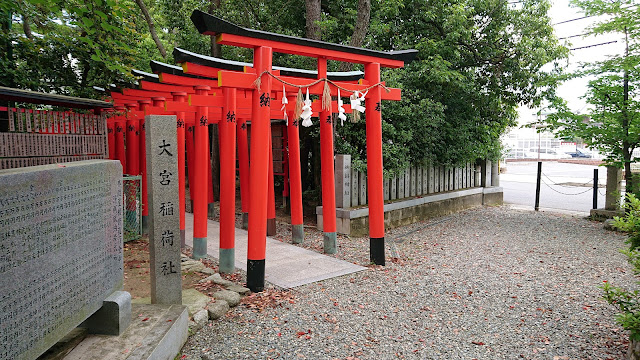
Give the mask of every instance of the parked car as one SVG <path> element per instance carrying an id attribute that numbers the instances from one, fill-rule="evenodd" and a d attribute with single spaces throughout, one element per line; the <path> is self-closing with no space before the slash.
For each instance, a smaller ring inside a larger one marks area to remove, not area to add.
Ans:
<path id="1" fill-rule="evenodd" d="M 560 152 L 556 149 L 542 148 L 539 149 L 535 148 L 531 148 L 525 156 L 528 158 L 535 159 L 541 158 L 539 159 L 569 159 L 573 157 L 568 154 Z M 538 158 L 538 150 L 540 155 Z"/>
<path id="2" fill-rule="evenodd" d="M 573 158 L 592 158 L 592 155 L 588 153 L 583 150 L 576 149 L 576 151 L 572 152 L 567 152 L 566 154 L 570 155 Z"/>

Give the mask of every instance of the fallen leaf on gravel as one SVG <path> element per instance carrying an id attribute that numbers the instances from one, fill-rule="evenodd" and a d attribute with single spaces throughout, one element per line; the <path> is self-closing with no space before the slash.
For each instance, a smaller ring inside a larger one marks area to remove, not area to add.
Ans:
<path id="1" fill-rule="evenodd" d="M 472 344 L 480 346 L 485 345 L 483 342 L 472 341 Z"/>

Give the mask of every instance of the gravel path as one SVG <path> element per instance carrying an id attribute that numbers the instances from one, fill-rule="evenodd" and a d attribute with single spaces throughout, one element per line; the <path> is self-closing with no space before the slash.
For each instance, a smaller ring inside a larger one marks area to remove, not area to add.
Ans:
<path id="1" fill-rule="evenodd" d="M 396 229 L 387 233 L 387 267 L 370 267 L 365 271 L 300 287 L 288 292 L 270 289 L 249 299 L 222 319 L 211 323 L 189 338 L 182 352 L 184 359 L 396 359 L 621 359 L 626 351 L 629 336 L 614 321 L 615 309 L 603 301 L 600 286 L 605 279 L 615 285 L 632 286 L 634 279 L 624 256 L 617 251 L 624 246 L 622 235 L 602 230 L 602 224 L 566 215 L 530 212 L 501 207 L 485 207 Z M 340 238 L 340 252 L 337 257 L 363 265 L 368 264 L 368 238 Z M 307 229 L 309 240 L 304 247 L 321 249 L 320 232 Z M 250 306 L 261 302 L 280 303 L 274 307 Z M 279 234 L 288 233 L 285 225 L 279 225 Z"/>

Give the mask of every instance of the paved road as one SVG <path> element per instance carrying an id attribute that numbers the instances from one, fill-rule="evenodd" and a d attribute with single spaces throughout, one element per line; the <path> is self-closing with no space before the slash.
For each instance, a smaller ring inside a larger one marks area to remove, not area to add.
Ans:
<path id="1" fill-rule="evenodd" d="M 592 206 L 593 169 L 599 169 L 599 184 L 606 185 L 606 168 L 587 165 L 550 162 L 542 162 L 542 179 L 540 201 L 540 207 L 588 213 Z M 506 164 L 506 172 L 500 175 L 500 184 L 504 190 L 504 203 L 534 208 L 536 182 L 537 162 L 515 162 Z M 604 207 L 605 189 L 600 187 L 598 197 L 598 207 Z"/>

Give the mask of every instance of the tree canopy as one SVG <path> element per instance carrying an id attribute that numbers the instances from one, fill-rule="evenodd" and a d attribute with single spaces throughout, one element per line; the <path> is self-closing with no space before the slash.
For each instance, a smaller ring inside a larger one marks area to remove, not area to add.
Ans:
<path id="1" fill-rule="evenodd" d="M 556 111 L 546 119 L 550 127 L 565 137 L 579 137 L 606 156 L 606 162 L 625 168 L 627 193 L 638 192 L 638 183 L 631 172 L 631 163 L 636 161 L 632 151 L 640 146 L 640 100 L 639 96 L 640 82 L 640 11 L 633 0 L 622 0 L 610 1 L 596 0 L 588 1 L 581 0 L 571 2 L 582 9 L 586 16 L 604 16 L 602 20 L 595 23 L 588 31 L 593 34 L 616 34 L 620 36 L 624 45 L 621 53 L 610 56 L 604 60 L 583 63 L 578 71 L 568 75 L 569 78 L 586 76 L 590 78 L 584 98 L 590 107 L 585 115 L 571 110 L 564 99 L 553 98 L 551 106 Z"/>
<path id="2" fill-rule="evenodd" d="M 148 63 L 151 59 L 172 63 L 171 50 L 177 46 L 199 53 L 212 54 L 228 59 L 251 61 L 251 50 L 215 46 L 208 37 L 198 34 L 188 17 L 195 8 L 206 11 L 243 26 L 295 36 L 319 38 L 324 41 L 347 44 L 380 50 L 418 49 L 418 59 L 402 69 L 384 70 L 382 76 L 388 85 L 403 88 L 403 101 L 383 103 L 384 165 L 387 170 L 399 169 L 409 164 L 430 161 L 437 164 L 459 164 L 486 157 L 498 157 L 499 137 L 509 125 L 514 125 L 516 107 L 522 104 L 537 104 L 555 90 L 559 60 L 567 56 L 567 49 L 560 45 L 553 32 L 547 12 L 550 6 L 548 0 L 525 0 L 516 10 L 505 0 L 339 0 L 333 1 L 305 0 L 305 7 L 298 2 L 279 0 L 267 2 L 255 0 L 66 0 L 20 0 L 0 6 L 0 16 L 4 19 L 0 36 L 0 84 L 22 88 L 91 97 L 91 85 L 103 87 L 111 83 L 131 82 L 130 69 L 148 70 Z M 364 121 L 336 126 L 336 152 L 351 154 L 357 168 L 365 161 L 364 125 Z M 315 68 L 314 60 L 295 56 L 276 54 L 273 65 Z M 344 65 L 331 61 L 330 70 L 345 70 Z M 303 136 L 318 136 L 315 128 L 303 130 Z"/>

